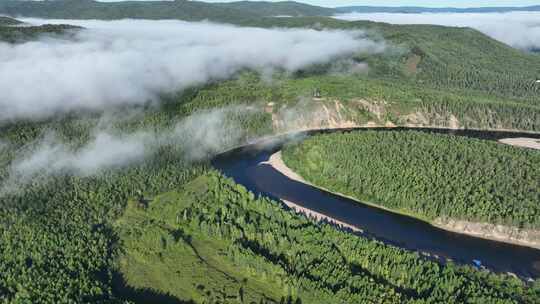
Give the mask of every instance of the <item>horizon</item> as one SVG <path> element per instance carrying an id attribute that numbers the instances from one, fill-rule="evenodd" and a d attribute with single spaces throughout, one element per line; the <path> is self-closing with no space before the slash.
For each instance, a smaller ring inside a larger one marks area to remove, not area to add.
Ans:
<path id="1" fill-rule="evenodd" d="M 495 4 L 491 1 L 482 0 L 480 1 L 474 1 L 473 5 L 470 1 L 462 0 L 448 0 L 438 1 L 434 4 L 432 1 L 420 0 L 397 1 L 387 0 L 365 0 L 361 1 L 339 0 L 295 0 L 295 2 L 324 7 L 335 8 L 353 6 L 391 7 L 415 7 L 438 8 L 472 8 L 495 7 L 523 7 L 539 5 L 538 1 L 532 0 L 507 0 L 499 1 Z M 197 1 L 209 3 L 223 3 L 238 2 L 241 0 L 195 0 Z M 135 1 L 165 1 L 163 0 L 95 0 L 99 2 L 112 2 Z M 287 2 L 284 0 L 266 0 L 262 1 L 256 0 L 247 0 L 251 2 Z M 173 0 L 164 0 L 167 1 L 175 1 Z"/>

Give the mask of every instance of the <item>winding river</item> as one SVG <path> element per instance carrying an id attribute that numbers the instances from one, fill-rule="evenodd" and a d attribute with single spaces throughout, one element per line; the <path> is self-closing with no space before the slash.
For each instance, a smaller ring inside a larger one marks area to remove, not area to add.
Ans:
<path id="1" fill-rule="evenodd" d="M 540 277 L 540 250 L 527 247 L 479 238 L 440 229 L 420 220 L 356 202 L 350 199 L 324 191 L 314 187 L 288 178 L 269 164 L 265 164 L 273 153 L 280 150 L 284 144 L 291 140 L 322 133 L 341 132 L 361 132 L 368 129 L 358 129 L 310 131 L 297 133 L 298 136 L 282 136 L 275 139 L 238 148 L 222 154 L 215 158 L 213 162 L 215 167 L 256 194 L 268 196 L 280 200 L 292 202 L 297 205 L 362 230 L 361 234 L 377 239 L 389 244 L 410 250 L 420 252 L 434 259 L 444 262 L 450 259 L 458 263 L 469 264 L 474 260 L 480 260 L 485 267 L 497 272 L 512 272 L 524 278 L 530 277 L 535 278 Z M 421 129 L 413 128 L 417 131 L 447 134 L 492 140 L 520 137 L 540 138 L 540 134 L 518 133 L 513 132 L 431 129 Z M 399 131 L 412 130 L 407 128 L 368 128 L 372 130 L 386 130 Z"/>

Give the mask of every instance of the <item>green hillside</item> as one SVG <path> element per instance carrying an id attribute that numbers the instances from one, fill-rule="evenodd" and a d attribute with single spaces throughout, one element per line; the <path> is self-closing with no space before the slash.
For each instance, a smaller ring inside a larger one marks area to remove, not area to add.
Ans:
<path id="1" fill-rule="evenodd" d="M 362 98 L 374 104 L 384 102 L 384 111 L 380 113 L 364 113 L 355 121 L 361 124 L 372 120 L 383 125 L 388 121 L 398 125 L 408 123 L 411 114 L 422 117 L 414 124 L 448 126 L 450 117 L 454 116 L 459 123 L 459 127 L 533 130 L 540 131 L 540 108 L 539 101 L 540 85 L 534 82 L 540 72 L 540 56 L 521 52 L 496 41 L 474 30 L 468 29 L 423 25 L 404 26 L 370 22 L 349 22 L 323 17 L 306 17 L 302 18 L 267 18 L 239 21 L 239 25 L 266 27 L 293 27 L 365 30 L 372 39 L 387 43 L 387 51 L 380 55 L 357 54 L 351 58 L 356 63 L 368 63 L 369 73 L 351 74 L 347 73 L 337 74 L 327 73 L 333 69 L 333 64 L 320 65 L 297 72 L 293 77 L 276 75 L 283 85 L 276 86 L 260 81 L 260 77 L 251 77 L 249 82 L 233 80 L 213 85 L 213 99 L 237 99 L 249 102 L 262 101 L 290 104 L 300 96 L 311 96 L 314 89 L 319 89 L 327 102 L 337 99 L 353 112 L 358 112 L 355 101 Z M 42 32 L 62 30 L 64 26 L 46 26 L 23 28 L 0 27 L 0 34 L 10 42 L 25 36 L 33 37 Z M 205 95 L 201 93 L 196 99 L 207 102 Z"/>
<path id="2" fill-rule="evenodd" d="M 9 17 L 1 16 L 0 17 L 0 26 L 4 26 L 17 25 L 23 23 L 20 21 Z"/>
<path id="3" fill-rule="evenodd" d="M 354 236 L 325 225 L 317 225 L 304 218 L 283 210 L 274 202 L 264 198 L 257 199 L 243 188 L 211 171 L 174 191 L 154 197 L 146 207 L 135 201 L 130 202 L 116 225 L 125 248 L 120 264 L 127 281 L 133 288 L 152 290 L 159 294 L 171 295 L 185 301 L 194 300 L 198 303 L 276 303 L 405 303 L 461 302 L 463 298 L 470 302 L 510 303 L 534 301 L 535 294 L 523 289 L 516 281 L 503 283 L 501 278 L 450 264 L 443 266 L 421 259 L 418 255 Z"/>
<path id="4" fill-rule="evenodd" d="M 368 59 L 370 63 L 376 64 L 379 69 L 373 72 L 385 78 L 404 80 L 434 87 L 482 91 L 493 95 L 508 96 L 537 100 L 540 92 L 540 86 L 534 82 L 540 75 L 540 57 L 534 54 L 530 54 L 514 49 L 475 30 L 467 28 L 458 28 L 430 25 L 395 25 L 366 21 L 351 22 L 321 17 L 308 17 L 306 18 L 267 18 L 255 21 L 244 21 L 239 24 L 245 25 L 267 27 L 305 27 L 319 29 L 359 29 L 367 31 L 373 38 L 384 39 L 393 51 L 392 57 L 387 54 L 382 58 Z"/>
<path id="5" fill-rule="evenodd" d="M 0 3 L 0 14 L 4 14 L 16 16 L 20 15 L 28 17 L 78 19 L 121 19 L 125 18 L 148 19 L 178 19 L 192 21 L 208 20 L 219 21 L 232 21 L 269 16 L 289 15 L 296 16 L 306 16 L 329 15 L 333 14 L 333 10 L 291 2 L 271 3 L 240 2 L 213 4 L 203 2 L 183 0 L 169 1 L 152 1 L 100 2 L 89 0 L 26 1 L 6 0 Z"/>
<path id="6" fill-rule="evenodd" d="M 67 35 L 81 28 L 69 25 L 52 25 L 30 26 L 19 27 L 15 26 L 6 26 L 0 24 L 0 41 L 3 41 L 11 43 L 19 43 L 27 41 L 38 38 L 44 35 Z"/>
<path id="7" fill-rule="evenodd" d="M 356 12 L 367 13 L 501 13 L 515 11 L 540 11 L 540 6 L 518 7 L 468 8 L 464 9 L 454 8 L 400 7 L 356 6 L 329 8 L 309 5 L 293 1 L 268 2 L 260 1 L 241 1 L 226 3 L 215 3 L 211 4 L 200 1 L 179 0 L 171 1 L 132 1 L 104 3 L 92 0 L 51 0 L 42 2 L 11 0 L 6 0 L 0 3 L 0 13 L 5 14 L 49 18 L 111 19 L 124 18 L 173 19 L 196 20 L 209 19 L 222 21 L 244 19 L 251 17 L 284 16 L 330 16 L 334 14 Z"/>
<path id="8" fill-rule="evenodd" d="M 423 13 L 503 13 L 521 11 L 540 11 L 540 6 L 536 5 L 537 6 L 513 7 L 502 7 L 504 6 L 488 7 L 452 8 L 453 7 L 440 8 L 426 7 L 404 6 L 396 7 L 374 6 L 345 6 L 336 8 L 336 11 L 340 13 L 408 13 L 412 14 Z"/>
<path id="9" fill-rule="evenodd" d="M 375 69 L 381 76 L 407 80 L 439 89 L 459 89 L 480 91 L 499 96 L 523 98 L 537 100 L 540 92 L 540 87 L 535 81 L 540 75 L 540 57 L 514 49 L 471 29 L 424 25 L 394 25 L 362 21 L 350 22 L 321 17 L 295 18 L 267 18 L 276 15 L 309 16 L 331 15 L 332 10 L 291 2 L 239 2 L 215 4 L 193 1 L 139 2 L 141 1 L 105 3 L 88 0 L 32 1 L 20 1 L 8 0 L 0 3 L 0 14 L 18 15 L 47 18 L 104 19 L 139 18 L 152 19 L 211 20 L 260 27 L 301 27 L 369 30 L 372 35 L 383 38 L 396 49 L 392 58 L 384 57 L 376 63 L 380 69 Z"/>
<path id="10" fill-rule="evenodd" d="M 301 16 L 329 16 L 335 13 L 333 9 L 307 5 L 306 4 L 292 1 L 269 2 L 261 1 L 240 1 L 236 2 L 215 4 L 225 8 L 233 8 L 241 10 L 247 13 L 247 16 L 257 17 L 280 16 L 292 16 L 296 17 Z"/>
<path id="11" fill-rule="evenodd" d="M 485 91 L 494 94 L 538 99 L 540 86 L 534 82 L 540 74 L 540 61 L 538 57 L 512 48 L 472 29 L 429 26 L 408 26 L 404 27 L 390 26 L 385 29 L 385 36 L 395 42 L 404 42 L 411 50 L 408 60 L 417 57 L 419 61 L 416 73 L 417 79 L 441 88 L 452 87 Z"/>
<path id="12" fill-rule="evenodd" d="M 222 125 L 232 124 L 245 132 L 227 143 L 224 149 L 282 131 L 275 124 L 287 110 L 319 108 L 335 111 L 337 118 L 360 124 L 412 123 L 445 127 L 455 119 L 461 127 L 540 131 L 540 108 L 537 87 L 525 85 L 538 72 L 540 57 L 516 51 L 473 30 L 430 26 L 398 26 L 369 22 L 347 22 L 324 17 L 280 18 L 244 18 L 252 3 L 213 6 L 189 1 L 147 3 L 129 2 L 110 4 L 76 0 L 33 2 L 1 1 L 0 13 L 16 14 L 22 10 L 30 16 L 65 18 L 123 17 L 158 18 L 166 13 L 175 18 L 228 20 L 237 24 L 262 27 L 296 27 L 365 30 L 372 39 L 388 43 L 388 52 L 378 55 L 357 54 L 338 60 L 354 64 L 369 63 L 369 72 L 334 71 L 335 63 L 312 66 L 292 74 L 276 71 L 270 82 L 256 71 L 244 71 L 227 80 L 216 81 L 164 96 L 158 106 L 119 107 L 107 112 L 77 112 L 36 120 L 24 120 L 0 123 L 0 303 L 386 303 L 536 303 L 540 296 L 540 281 L 527 283 L 508 274 L 496 274 L 450 263 L 439 264 L 418 254 L 340 231 L 328 225 L 317 224 L 282 207 L 277 202 L 254 195 L 214 171 L 208 159 L 191 160 L 185 138 L 162 144 L 150 157 L 122 168 L 103 169 L 92 175 L 78 175 L 63 171 L 51 175 L 41 171 L 22 187 L 4 188 L 25 180 L 12 180 L 11 167 L 20 157 L 37 151 L 39 141 L 52 133 L 70 150 L 79 151 L 94 138 L 106 115 L 122 117 L 108 126 L 110 133 L 128 136 L 146 131 L 152 139 L 174 131 L 177 123 L 196 113 L 227 107 L 250 106 L 250 111 L 228 111 Z M 478 142 L 449 144 L 450 140 L 436 145 L 479 162 L 476 152 L 491 153 L 500 182 L 512 184 L 518 178 L 517 167 L 528 166 L 534 173 L 536 155 Z M 534 175 L 525 175 L 528 183 L 511 188 L 527 200 L 514 202 L 526 209 L 516 210 L 481 203 L 492 194 L 478 190 L 474 218 L 538 227 L 534 189 Z M 73 26 L 47 25 L 38 27 L 0 27 L 0 40 L 19 44 L 44 35 L 72 35 Z M 291 5 L 301 15 L 316 14 L 306 7 L 287 2 L 279 5 L 259 4 L 262 15 L 284 15 L 283 10 L 263 8 L 267 5 L 274 8 Z M 431 139 L 418 139 L 424 148 L 433 147 Z M 397 142 L 396 149 L 405 144 L 390 136 L 385 142 Z M 430 206 L 414 207 L 432 215 Z M 465 201 L 452 212 L 463 212 Z M 504 160 L 515 161 L 506 167 L 499 165 Z M 402 207 L 411 206 L 410 201 L 402 200 Z M 319 90 L 322 96 L 313 98 L 314 90 Z M 466 171 L 478 178 L 479 173 Z M 391 164 L 384 158 L 380 163 Z M 486 163 L 485 172 L 492 168 Z"/>
<path id="13" fill-rule="evenodd" d="M 386 119 L 400 125 L 403 120 L 395 117 L 410 113 L 422 112 L 424 117 L 447 116 L 451 114 L 458 117 L 461 127 L 539 130 L 540 116 L 540 85 L 534 81 L 540 77 L 540 57 L 535 54 L 526 53 L 512 48 L 472 29 L 425 25 L 394 25 L 364 21 L 350 22 L 321 17 L 300 18 L 266 18 L 255 21 L 243 21 L 242 25 L 269 27 L 298 27 L 359 30 L 365 30 L 371 39 L 382 40 L 388 45 L 387 52 L 376 56 L 357 55 L 353 59 L 360 63 L 369 63 L 368 75 L 344 75 L 332 78 L 325 73 L 332 67 L 320 66 L 304 71 L 301 76 L 291 81 L 291 87 L 297 87 L 298 83 L 311 84 L 310 90 L 317 86 L 328 99 L 350 100 L 361 97 L 387 102 Z"/>

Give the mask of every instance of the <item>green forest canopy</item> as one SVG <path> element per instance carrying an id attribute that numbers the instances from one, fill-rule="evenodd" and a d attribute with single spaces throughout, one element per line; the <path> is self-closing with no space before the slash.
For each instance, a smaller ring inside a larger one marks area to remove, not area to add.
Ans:
<path id="1" fill-rule="evenodd" d="M 0 13 L 14 15 L 20 15 L 30 17 L 80 19 L 109 19 L 132 18 L 202 20 L 207 19 L 215 21 L 233 20 L 237 18 L 255 18 L 277 16 L 329 16 L 339 13 L 359 12 L 366 13 L 386 12 L 391 13 L 434 13 L 441 12 L 464 13 L 476 13 L 522 11 L 540 11 L 540 6 L 518 7 L 496 7 L 460 9 L 452 8 L 399 7 L 356 6 L 333 8 L 320 7 L 292 1 L 271 2 L 241 1 L 226 3 L 209 3 L 201 1 L 180 0 L 170 1 L 119 1 L 106 3 L 90 0 L 58 0 L 37 2 L 14 0 L 5 0 L 0 3 Z"/>
<path id="2" fill-rule="evenodd" d="M 471 301 L 495 303 L 533 303 L 540 297 L 539 288 L 527 288 L 523 282 L 508 276 L 492 274 L 454 265 L 442 266 L 400 249 L 340 232 L 331 227 L 315 225 L 302 217 L 281 209 L 276 202 L 258 198 L 211 170 L 208 162 L 192 163 L 184 159 L 181 144 L 161 148 L 155 157 L 121 170 L 106 170 L 95 176 L 84 177 L 69 175 L 44 176 L 15 193 L 0 196 L 0 302 L 41 302 L 45 303 L 100 302 L 118 303 L 130 298 L 118 283 L 119 272 L 135 290 L 135 299 L 149 293 L 200 302 L 222 299 L 226 302 L 237 302 L 242 299 L 266 302 L 305 303 L 356 300 L 364 297 L 376 301 L 384 298 L 389 303 L 439 301 Z M 114 130 L 127 133 L 142 130 L 168 131 L 178 121 L 196 111 L 242 103 L 261 105 L 268 101 L 285 104 L 320 87 L 324 95 L 350 99 L 363 96 L 391 100 L 403 108 L 407 105 L 430 107 L 435 111 L 451 109 L 461 116 L 472 112 L 483 126 L 509 126 L 538 129 L 540 112 L 529 89 L 517 87 L 513 92 L 496 93 L 486 87 L 462 86 L 446 83 L 425 87 L 419 79 L 401 71 L 410 53 L 389 58 L 358 58 L 372 63 L 374 72 L 369 75 L 328 75 L 326 67 L 315 67 L 291 76 L 284 74 L 280 85 L 264 83 L 256 73 L 245 73 L 234 79 L 190 89 L 177 95 L 165 96 L 160 108 L 140 108 L 140 116 L 117 123 Z M 92 131 L 100 122 L 100 113 L 83 113 L 37 121 L 20 121 L 0 126 L 1 139 L 9 142 L 0 155 L 0 184 L 8 178 L 11 162 L 31 143 L 53 129 L 69 147 L 79 147 L 89 140 Z M 386 27 L 375 23 L 349 23 L 319 17 L 313 18 L 270 18 L 247 24 L 269 27 L 316 27 L 318 23 L 331 28 Z M 238 122 L 250 138 L 273 133 L 271 115 L 263 111 L 228 117 Z M 17 28 L 0 26 L 0 40 L 20 43 L 44 34 L 63 33 L 72 27 L 50 26 Z M 495 45 L 512 62 L 535 66 L 534 58 L 513 51 L 505 46 Z M 448 56 L 444 51 L 452 42 L 436 47 L 440 37 L 433 35 L 429 44 L 437 56 Z M 415 40 L 391 25 L 386 38 L 391 40 L 394 34 L 411 44 Z M 496 74 L 497 70 L 488 63 L 479 67 Z M 217 275 L 208 278 L 201 274 L 202 268 Z M 520 221 L 531 214 L 526 209 Z M 496 113 L 495 121 L 486 113 Z"/>
<path id="3" fill-rule="evenodd" d="M 22 22 L 18 20 L 8 17 L 4 16 L 0 16 L 0 25 L 4 26 L 15 25 L 21 24 Z"/>
<path id="4" fill-rule="evenodd" d="M 314 88 L 319 88 L 325 98 L 336 98 L 342 101 L 363 98 L 370 100 L 387 102 L 389 109 L 380 123 L 385 124 L 387 119 L 397 124 L 405 123 L 397 117 L 421 112 L 430 125 L 441 125 L 446 116 L 455 115 L 461 127 L 474 128 L 540 130 L 540 105 L 538 101 L 540 86 L 535 81 L 540 73 L 540 56 L 525 53 L 514 49 L 471 29 L 423 25 L 393 25 L 363 21 L 351 22 L 319 17 L 299 18 L 265 18 L 248 21 L 235 20 L 241 25 L 267 27 L 297 27 L 338 29 L 367 30 L 371 38 L 377 40 L 384 39 L 388 45 L 388 52 L 381 55 L 356 54 L 352 59 L 355 63 L 366 63 L 370 66 L 368 74 L 328 73 L 334 67 L 330 64 L 319 65 L 299 71 L 290 77 L 278 77 L 283 85 L 277 86 L 259 85 L 259 89 L 276 91 L 273 98 L 279 102 L 295 100 L 300 96 L 310 96 Z M 0 41 L 21 42 L 35 38 L 42 34 L 63 33 L 72 27 L 60 25 L 54 26 L 45 25 L 38 27 L 0 27 Z M 227 97 L 243 97 L 247 88 L 241 83 L 231 86 L 227 86 Z M 248 102 L 254 98 L 263 99 L 267 93 L 251 92 Z"/>
<path id="5" fill-rule="evenodd" d="M 491 142 L 454 136 L 408 131 L 366 131 L 366 132 L 320 135 L 308 139 L 300 145 L 288 147 L 284 152 L 284 160 L 292 168 L 309 181 L 328 189 L 392 209 L 415 215 L 433 221 L 439 217 L 538 229 L 540 225 L 540 194 L 539 190 L 540 172 L 540 152 L 533 150 L 523 149 Z"/>
<path id="6" fill-rule="evenodd" d="M 3 0 L 0 4 L 0 14 L 5 14 L 15 16 L 66 19 L 123 19 L 127 18 L 140 19 L 177 19 L 190 21 L 213 20 L 211 21 L 229 22 L 235 20 L 253 19 L 271 16 L 328 16 L 333 14 L 333 10 L 294 2 L 283 2 L 279 3 L 259 2 L 213 3 L 215 4 L 198 1 L 179 0 L 173 1 L 129 1 L 108 3 L 89 0 L 26 1 L 10 0 Z"/>
<path id="7" fill-rule="evenodd" d="M 446 302 L 493 303 L 534 302 L 537 295 L 530 289 L 524 289 L 518 280 L 510 280 L 484 272 L 475 271 L 470 267 L 459 267 L 451 263 L 444 266 L 423 259 L 417 254 L 355 236 L 326 225 L 317 225 L 303 217 L 284 210 L 277 203 L 264 198 L 258 199 L 244 188 L 214 172 L 210 172 L 171 192 L 156 197 L 146 206 L 134 201 L 130 202 L 124 214 L 116 224 L 125 249 L 120 264 L 126 279 L 133 287 L 152 289 L 186 300 L 194 299 L 198 302 L 291 303 L 433 303 Z"/>

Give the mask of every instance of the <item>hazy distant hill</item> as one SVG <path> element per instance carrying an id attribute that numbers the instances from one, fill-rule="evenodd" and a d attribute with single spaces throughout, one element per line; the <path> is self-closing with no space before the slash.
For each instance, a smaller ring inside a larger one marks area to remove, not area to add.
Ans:
<path id="1" fill-rule="evenodd" d="M 335 14 L 355 12 L 370 13 L 380 12 L 395 13 L 439 13 L 443 12 L 462 13 L 468 12 L 483 13 L 519 11 L 540 11 L 540 6 L 522 7 L 506 7 L 472 8 L 461 9 L 455 8 L 396 7 L 352 6 L 333 9 L 304 4 L 292 1 L 275 2 L 265 2 L 243 1 L 228 3 L 207 3 L 199 1 L 178 0 L 172 1 L 148 1 L 100 2 L 89 0 L 57 0 L 39 1 L 1 0 L 0 5 L 0 14 L 15 16 L 50 18 L 83 19 L 117 19 L 126 18 L 149 19 L 178 19 L 192 21 L 207 19 L 217 21 L 237 23 L 239 20 L 273 16 L 330 16 Z"/>
<path id="2" fill-rule="evenodd" d="M 16 25 L 22 23 L 21 21 L 12 18 L 1 16 L 0 17 L 0 25 L 6 26 L 7 25 Z"/>
<path id="3" fill-rule="evenodd" d="M 364 13 L 498 13 L 516 11 L 540 11 L 540 5 L 536 6 L 522 7 L 490 7 L 468 8 L 439 8 L 417 7 L 388 7 L 366 6 L 356 6 L 340 7 L 335 10 L 339 13 L 349 13 L 353 12 Z"/>
<path id="4" fill-rule="evenodd" d="M 107 3 L 88 0 L 27 1 L 4 0 L 0 2 L 0 14 L 31 17 L 52 18 L 83 19 L 116 19 L 127 18 L 162 19 L 201 20 L 229 21 L 257 17 L 286 15 L 291 16 L 310 16 L 331 15 L 336 12 L 332 9 L 319 7 L 293 2 L 272 3 L 268 2 L 252 2 L 244 1 L 240 2 L 211 4 L 203 2 L 182 0 L 170 1 L 141 1 L 113 2 Z"/>
<path id="5" fill-rule="evenodd" d="M 238 1 L 240 2 L 226 3 L 218 3 L 214 5 L 233 8 L 242 10 L 254 16 L 326 16 L 334 15 L 335 10 L 330 8 L 326 8 L 299 3 L 294 1 L 268 2 L 259 1 L 261 2 L 247 1 Z"/>
<path id="6" fill-rule="evenodd" d="M 32 26 L 28 25 L 24 26 L 16 26 L 24 23 L 20 21 L 9 17 L 0 16 L 0 42 L 7 42 L 12 43 L 25 42 L 36 38 L 42 35 L 64 35 L 76 32 L 72 30 L 80 29 L 80 27 L 65 24 L 55 25 L 47 24 L 39 26 Z"/>

